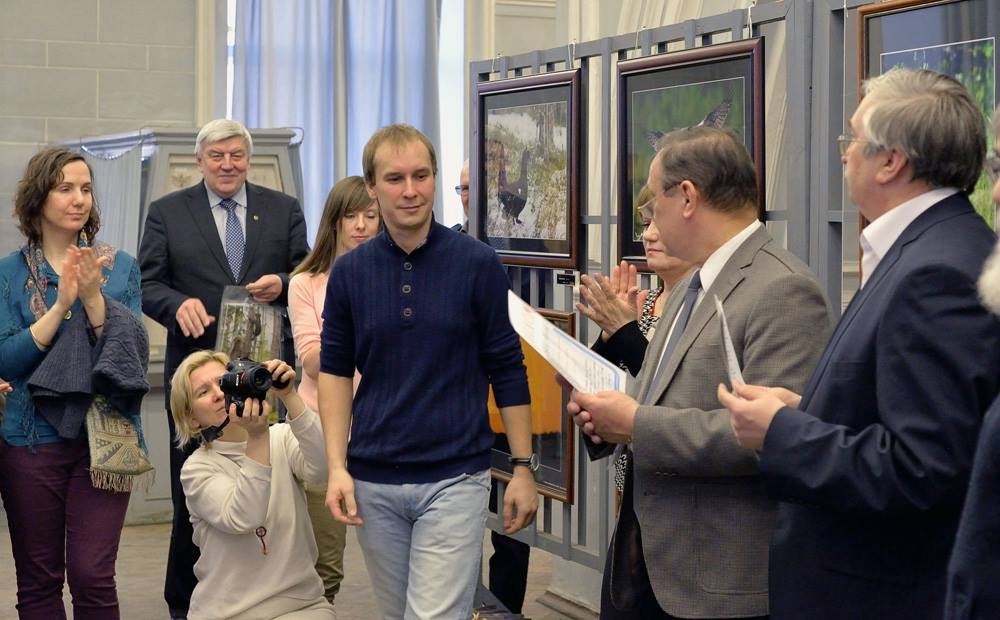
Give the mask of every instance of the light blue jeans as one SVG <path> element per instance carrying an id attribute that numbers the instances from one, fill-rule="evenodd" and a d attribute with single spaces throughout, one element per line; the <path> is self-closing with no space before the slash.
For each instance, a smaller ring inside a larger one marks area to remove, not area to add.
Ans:
<path id="1" fill-rule="evenodd" d="M 355 497 L 363 524 L 357 528 L 357 534 L 382 617 L 388 620 L 418 620 L 471 618 L 475 587 L 480 580 L 482 548 L 490 483 L 489 470 L 428 484 L 381 484 L 355 480 Z"/>

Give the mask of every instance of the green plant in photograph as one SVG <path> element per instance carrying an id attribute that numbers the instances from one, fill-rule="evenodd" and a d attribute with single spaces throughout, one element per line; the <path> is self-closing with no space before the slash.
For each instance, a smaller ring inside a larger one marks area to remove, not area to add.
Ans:
<path id="1" fill-rule="evenodd" d="M 567 138 L 568 106 L 562 102 L 535 104 L 490 110 L 487 119 L 487 141 L 485 171 L 486 191 L 487 237 L 535 239 L 565 241 L 567 237 L 565 206 L 567 202 L 567 175 L 568 165 Z M 501 204 L 501 196 L 505 193 L 522 198 L 516 213 L 507 205 Z M 501 178 L 507 183 L 508 187 L 501 187 Z M 512 188 L 519 183 L 520 190 Z"/>
<path id="2" fill-rule="evenodd" d="M 995 43 L 993 37 L 888 53 L 882 55 L 880 62 L 883 72 L 895 67 L 915 69 L 928 69 L 952 76 L 967 88 L 980 107 L 987 130 L 987 140 L 988 150 L 992 149 L 995 139 L 989 121 L 995 107 L 996 80 Z M 976 210 L 992 228 L 996 230 L 996 210 L 992 197 L 992 186 L 984 172 L 969 197 Z"/>

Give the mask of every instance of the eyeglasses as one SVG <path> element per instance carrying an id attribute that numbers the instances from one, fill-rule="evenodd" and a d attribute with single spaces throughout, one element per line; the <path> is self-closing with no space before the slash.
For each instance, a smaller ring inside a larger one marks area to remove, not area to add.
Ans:
<path id="1" fill-rule="evenodd" d="M 1000 156 L 994 154 L 986 157 L 984 164 L 984 170 L 988 177 L 991 183 L 995 184 L 1000 178 Z"/>
<path id="2" fill-rule="evenodd" d="M 872 140 L 861 139 L 857 138 L 850 134 L 839 135 L 837 140 L 839 151 L 841 157 L 845 156 L 847 151 L 851 144 L 855 142 L 866 143 L 872 143 Z"/>
<path id="3" fill-rule="evenodd" d="M 647 220 L 652 220 L 653 216 L 653 202 L 652 200 L 638 207 L 637 211 L 642 219 Z"/>
<path id="4" fill-rule="evenodd" d="M 460 195 L 469 193 L 469 186 L 467 185 L 458 185 L 454 187 L 454 189 L 456 194 Z"/>

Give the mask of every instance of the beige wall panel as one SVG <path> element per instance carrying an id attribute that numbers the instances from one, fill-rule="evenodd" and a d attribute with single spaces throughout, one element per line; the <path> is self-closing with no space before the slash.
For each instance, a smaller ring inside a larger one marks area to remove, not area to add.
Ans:
<path id="1" fill-rule="evenodd" d="M 148 70 L 153 71 L 165 71 L 183 73 L 189 73 L 194 70 L 195 58 L 194 48 L 190 47 L 162 46 L 149 46 L 148 51 Z"/>
<path id="2" fill-rule="evenodd" d="M 98 30 L 99 0 L 3 0 L 2 7 L 3 19 L 0 19 L 0 38 L 5 39 L 15 38 L 26 39 L 52 39 L 76 41 L 98 41 Z"/>
<path id="3" fill-rule="evenodd" d="M 133 119 L 113 120 L 48 118 L 47 123 L 46 142 L 69 142 L 82 138 L 111 134 L 127 133 L 134 132 L 146 124 L 142 121 Z M 189 126 L 189 122 L 181 122 L 180 125 Z M 163 126 L 168 123 L 156 123 Z"/>
<path id="4" fill-rule="evenodd" d="M 48 66 L 56 67 L 127 69 L 146 69 L 146 46 L 134 45 L 82 43 L 49 42 L 48 47 Z"/>
<path id="5" fill-rule="evenodd" d="M 16 190 L 16 186 L 30 157 L 38 150 L 40 145 L 36 144 L 8 145 L 0 149 L 0 194 L 7 194 L 12 197 Z M 13 201 L 9 198 L 4 202 L 0 202 L 0 214 L 9 216 L 13 208 Z M 0 248 L 0 254 L 2 254 L 2 248 Z"/>
<path id="6" fill-rule="evenodd" d="M 494 29 L 493 35 L 495 48 L 494 53 L 509 56 L 552 47 L 556 42 L 557 28 L 556 19 L 556 3 L 551 1 L 513 0 L 509 1 L 497 0 L 495 4 L 496 10 L 493 23 Z"/>
<path id="7" fill-rule="evenodd" d="M 192 118 L 195 107 L 194 94 L 194 74 L 138 72 L 134 71 L 100 71 L 99 118 L 104 119 L 143 119 L 149 121 L 178 121 Z"/>
<path id="8" fill-rule="evenodd" d="M 62 69 L 5 67 L 0 66 L 0 92 L 5 93 L 0 99 L 0 116 L 43 116 L 88 117 L 95 115 L 97 108 L 97 75 L 95 71 Z"/>
<path id="9" fill-rule="evenodd" d="M 44 66 L 46 59 L 46 48 L 45 43 L 38 41 L 9 39 L 0 41 L 0 65 L 35 66 Z"/>
<path id="10" fill-rule="evenodd" d="M 195 39 L 196 23 L 195 25 L 196 3 L 192 0 L 100 0 L 100 41 L 107 43 L 128 43 L 193 46 Z"/>
<path id="11" fill-rule="evenodd" d="M 11 215 L 13 210 L 13 194 L 0 193 L 0 204 L 4 205 L 0 219 L 0 256 L 5 256 L 23 244 L 23 237 L 20 232 L 16 227 L 16 222 Z"/>
<path id="12" fill-rule="evenodd" d="M 42 143 L 45 139 L 45 121 L 41 119 L 13 117 L 0 117 L 0 143 Z"/>

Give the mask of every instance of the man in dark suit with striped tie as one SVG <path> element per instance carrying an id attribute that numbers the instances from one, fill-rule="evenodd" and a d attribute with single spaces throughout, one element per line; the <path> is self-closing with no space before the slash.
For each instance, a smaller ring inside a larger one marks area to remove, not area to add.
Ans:
<path id="1" fill-rule="evenodd" d="M 151 202 L 139 251 L 142 285 L 143 311 L 168 329 L 164 374 L 168 421 L 172 438 L 175 431 L 169 411 L 169 382 L 177 365 L 193 350 L 215 349 L 218 315 L 225 286 L 243 286 L 256 301 L 285 307 L 289 274 L 309 251 L 302 208 L 294 197 L 246 182 L 252 151 L 252 139 L 247 129 L 238 121 L 219 119 L 207 123 L 196 136 L 195 155 L 204 181 Z M 191 538 L 192 530 L 178 476 L 186 454 L 171 447 L 171 484 L 174 515 L 164 594 L 173 617 L 184 617 L 196 580 L 192 569 L 199 553 Z M 284 327 L 283 358 L 291 364 L 295 361 L 291 330 L 286 317 Z"/>

